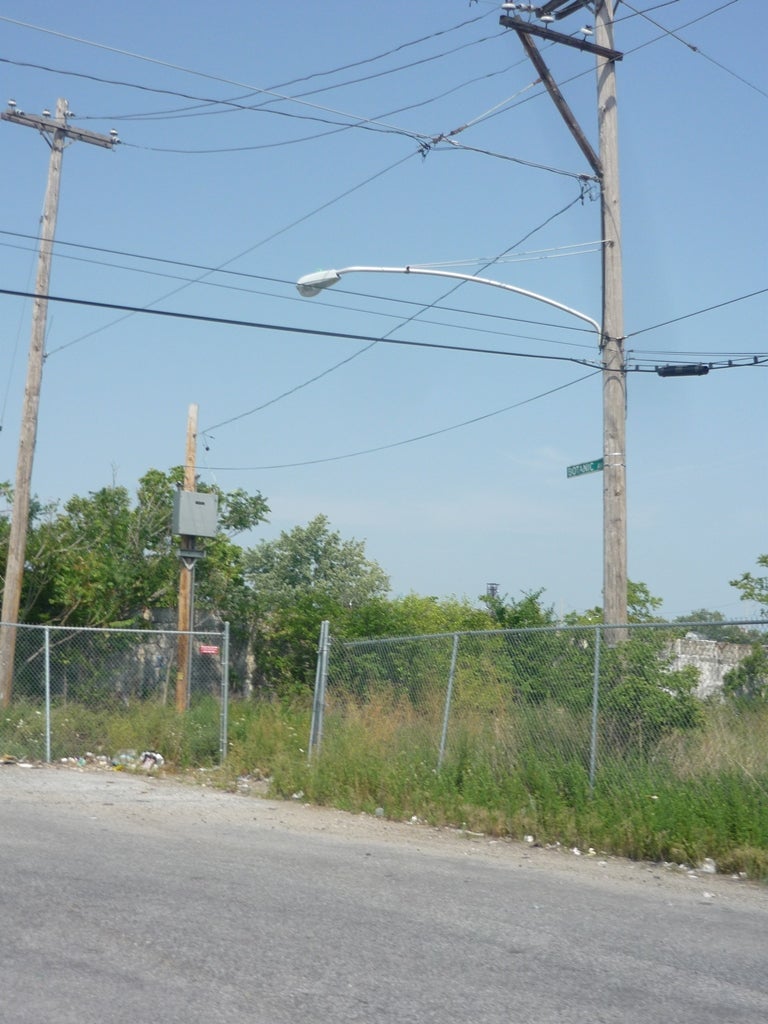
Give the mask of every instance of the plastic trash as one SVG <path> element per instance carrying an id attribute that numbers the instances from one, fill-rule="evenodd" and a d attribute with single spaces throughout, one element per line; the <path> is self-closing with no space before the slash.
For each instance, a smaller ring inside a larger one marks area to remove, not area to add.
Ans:
<path id="1" fill-rule="evenodd" d="M 149 770 L 150 769 L 164 766 L 164 757 L 156 751 L 144 751 L 140 756 L 139 762 L 140 766 Z"/>

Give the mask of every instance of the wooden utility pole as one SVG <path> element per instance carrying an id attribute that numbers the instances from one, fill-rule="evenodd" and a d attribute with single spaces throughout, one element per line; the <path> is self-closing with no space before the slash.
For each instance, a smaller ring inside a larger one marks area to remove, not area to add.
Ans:
<path id="1" fill-rule="evenodd" d="M 603 331 L 602 355 L 603 369 L 603 438 L 604 460 L 603 483 L 604 548 L 603 619 L 606 624 L 619 626 L 627 624 L 627 505 L 626 482 L 626 380 L 624 348 L 622 261 L 622 245 L 619 180 L 618 131 L 615 61 L 597 56 L 597 78 L 599 149 L 602 166 L 601 190 Z M 598 0 L 595 6 L 595 38 L 598 45 L 613 49 L 613 0 Z M 612 630 L 606 638 L 609 645 L 622 639 L 625 631 Z"/>
<path id="2" fill-rule="evenodd" d="M 7 706 L 11 697 L 15 656 L 16 634 L 22 587 L 29 513 L 32 470 L 36 439 L 44 354 L 47 308 L 55 229 L 57 217 L 63 150 L 67 140 L 79 140 L 111 149 L 118 141 L 116 134 L 106 136 L 72 127 L 66 122 L 69 113 L 67 100 L 58 99 L 55 120 L 47 116 L 27 115 L 11 103 L 8 110 L 0 113 L 0 119 L 35 128 L 43 135 L 51 149 L 47 186 L 41 222 L 40 243 L 23 409 L 20 433 L 0 625 L 0 705 Z"/>
<path id="3" fill-rule="evenodd" d="M 191 554 L 195 549 L 196 537 L 184 533 L 181 537 L 179 590 L 178 595 L 178 622 L 176 708 L 181 714 L 187 710 L 190 690 L 189 668 L 190 662 L 191 638 L 189 634 L 193 629 L 192 619 L 195 564 L 196 554 Z M 196 447 L 198 423 L 198 404 L 190 404 L 188 412 L 183 490 L 189 492 L 194 492 L 196 487 Z M 185 550 L 191 553 L 185 556 Z"/>
<path id="4" fill-rule="evenodd" d="M 618 123 L 615 64 L 623 55 L 614 49 L 613 30 L 613 0 L 595 0 L 595 43 L 550 30 L 549 24 L 588 6 L 587 0 L 549 0 L 538 7 L 530 9 L 543 24 L 527 21 L 516 15 L 499 17 L 501 25 L 515 29 L 543 84 L 593 170 L 600 186 L 602 238 L 603 242 L 601 355 L 603 375 L 603 622 L 609 625 L 624 626 L 627 622 L 627 547 L 626 446 L 626 378 L 624 356 L 622 258 L 618 150 Z M 562 95 L 531 37 L 538 37 L 593 53 L 597 61 L 597 88 L 599 155 L 595 154 Z M 606 640 L 610 644 L 624 638 L 626 630 L 611 630 Z"/>

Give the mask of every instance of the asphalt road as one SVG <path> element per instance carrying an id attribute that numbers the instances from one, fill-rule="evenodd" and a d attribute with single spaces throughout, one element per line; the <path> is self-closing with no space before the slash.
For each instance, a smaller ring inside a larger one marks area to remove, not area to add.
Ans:
<path id="1" fill-rule="evenodd" d="M 589 1024 L 766 1024 L 768 1013 L 768 889 L 730 879 L 543 850 L 363 816 L 354 816 L 115 772 L 0 767 L 0 1021 L 4 1024 L 79 1024 L 255 1022 L 259 1024 L 377 1022 Z"/>

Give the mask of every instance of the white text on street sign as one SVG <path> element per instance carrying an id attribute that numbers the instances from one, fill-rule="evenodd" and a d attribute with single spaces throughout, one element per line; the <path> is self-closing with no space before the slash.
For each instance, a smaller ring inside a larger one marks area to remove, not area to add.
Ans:
<path id="1" fill-rule="evenodd" d="M 567 467 L 567 477 L 574 477 L 603 470 L 604 466 L 604 462 L 603 457 L 595 460 L 574 465 Z"/>

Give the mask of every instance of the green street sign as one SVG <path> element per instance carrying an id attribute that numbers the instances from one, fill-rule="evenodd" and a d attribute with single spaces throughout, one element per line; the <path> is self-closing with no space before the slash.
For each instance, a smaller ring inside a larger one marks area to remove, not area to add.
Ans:
<path id="1" fill-rule="evenodd" d="M 604 466 L 604 462 L 603 457 L 595 460 L 574 465 L 567 467 L 567 477 L 574 477 L 603 470 Z"/>

